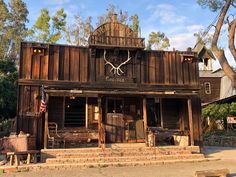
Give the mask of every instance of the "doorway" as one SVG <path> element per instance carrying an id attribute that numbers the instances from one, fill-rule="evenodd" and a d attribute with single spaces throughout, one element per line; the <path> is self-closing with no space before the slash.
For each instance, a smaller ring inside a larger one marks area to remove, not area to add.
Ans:
<path id="1" fill-rule="evenodd" d="M 106 115 L 105 120 L 106 134 L 106 138 L 108 142 L 113 143 L 120 143 L 125 141 L 125 132 L 124 127 L 125 129 L 124 117 L 123 110 L 124 104 L 124 100 L 121 98 L 107 98 L 106 101 Z"/>
<path id="2" fill-rule="evenodd" d="M 82 97 L 66 97 L 65 100 L 65 112 L 64 123 L 64 127 L 85 127 L 85 105 L 86 99 Z"/>

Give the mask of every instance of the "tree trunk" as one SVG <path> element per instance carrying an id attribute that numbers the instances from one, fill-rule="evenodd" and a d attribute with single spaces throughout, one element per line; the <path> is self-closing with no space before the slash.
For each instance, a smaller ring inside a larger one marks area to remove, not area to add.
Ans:
<path id="1" fill-rule="evenodd" d="M 234 43 L 235 39 L 235 35 L 236 21 L 236 17 L 229 25 L 229 37 L 228 35 L 229 39 L 228 37 L 229 43 L 229 48 L 233 56 L 235 61 L 236 61 L 236 51 Z"/>
<path id="2" fill-rule="evenodd" d="M 221 11 L 219 18 L 217 22 L 215 31 L 213 36 L 212 43 L 212 50 L 214 54 L 218 60 L 222 68 L 225 73 L 229 78 L 232 82 L 233 87 L 236 88 L 236 74 L 232 68 L 229 64 L 225 55 L 225 54 L 224 50 L 219 48 L 217 44 L 218 42 L 219 37 L 222 26 L 225 19 L 226 14 L 231 4 L 231 1 L 233 0 L 226 0 L 226 2 Z"/>

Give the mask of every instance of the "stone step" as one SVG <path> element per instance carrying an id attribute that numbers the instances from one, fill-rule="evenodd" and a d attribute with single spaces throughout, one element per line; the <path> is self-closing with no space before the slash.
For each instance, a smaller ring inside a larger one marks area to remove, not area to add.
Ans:
<path id="1" fill-rule="evenodd" d="M 106 151 L 107 152 L 112 152 L 116 151 L 121 152 L 132 152 L 136 151 L 140 152 L 149 151 L 153 152 L 154 150 L 159 151 L 184 151 L 184 150 L 193 152 L 198 153 L 200 152 L 199 146 L 178 147 L 180 146 L 166 146 L 164 147 L 151 147 L 133 148 L 105 148 L 105 150 L 104 150 L 100 148 L 83 148 L 65 149 L 43 149 L 42 148 L 41 153 L 49 154 L 53 154 L 68 153 L 66 152 L 73 153 L 89 153 L 102 152 Z"/>
<path id="2" fill-rule="evenodd" d="M 145 156 L 162 155 L 173 155 L 192 154 L 192 152 L 191 151 L 187 151 L 169 152 L 168 151 L 164 152 L 156 151 L 157 152 L 154 151 L 150 152 L 108 152 L 84 153 L 63 153 L 57 154 L 54 156 L 52 157 L 59 158 L 77 158 L 84 157 L 88 158 L 97 157 L 114 157 L 131 156 Z"/>
<path id="3" fill-rule="evenodd" d="M 151 156 L 154 154 L 163 155 L 168 155 L 189 154 L 199 154 L 200 150 L 198 146 L 178 147 L 180 146 L 167 146 L 163 147 L 144 147 L 124 148 L 105 148 L 104 150 L 100 148 L 86 148 L 66 149 L 45 149 L 41 150 L 41 159 L 44 163 L 47 158 L 58 158 L 56 157 L 63 158 L 71 158 L 76 157 L 74 158 L 83 157 L 89 158 L 92 157 L 98 157 L 102 156 L 104 157 L 111 156 L 115 157 L 120 156 L 136 156 L 140 155 Z"/>
<path id="4" fill-rule="evenodd" d="M 98 163 L 107 162 L 127 162 L 146 161 L 156 161 L 175 160 L 194 159 L 204 159 L 204 155 L 202 154 L 190 154 L 186 155 L 166 155 L 140 156 L 134 156 L 116 157 L 101 157 L 83 158 L 48 158 L 46 161 L 46 163 L 50 164 L 65 163 L 90 163 L 94 162 Z"/>

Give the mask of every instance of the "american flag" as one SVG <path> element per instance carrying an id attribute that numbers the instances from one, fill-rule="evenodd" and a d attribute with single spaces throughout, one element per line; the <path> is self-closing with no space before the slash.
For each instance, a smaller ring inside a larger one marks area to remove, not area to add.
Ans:
<path id="1" fill-rule="evenodd" d="M 43 84 L 41 90 L 42 94 L 40 106 L 40 111 L 41 113 L 46 112 L 47 103 L 46 105 L 45 96 L 44 87 Z"/>

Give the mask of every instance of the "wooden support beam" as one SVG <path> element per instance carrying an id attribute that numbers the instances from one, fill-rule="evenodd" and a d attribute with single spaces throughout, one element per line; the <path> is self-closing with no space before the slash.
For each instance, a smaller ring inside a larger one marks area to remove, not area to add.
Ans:
<path id="1" fill-rule="evenodd" d="M 102 116 L 102 112 L 101 101 L 101 97 L 98 97 L 98 106 L 99 110 L 98 123 L 98 130 L 99 134 L 98 147 L 101 147 L 101 130 Z"/>
<path id="2" fill-rule="evenodd" d="M 193 120 L 192 107 L 191 100 L 192 99 L 188 98 L 188 110 L 189 124 L 190 138 L 190 145 L 193 146 L 194 144 L 193 129 Z"/>
<path id="3" fill-rule="evenodd" d="M 86 128 L 88 128 L 88 97 L 86 97 L 86 102 L 85 111 L 85 115 L 86 123 L 85 121 L 86 125 Z"/>
<path id="4" fill-rule="evenodd" d="M 45 120 L 44 135 L 44 149 L 47 149 L 47 140 L 48 136 L 47 138 L 48 134 L 48 109 L 47 107 L 45 114 Z M 49 101 L 48 103 L 49 99 L 49 98 L 47 94 L 46 95 L 46 102 L 48 105 Z"/>
<path id="5" fill-rule="evenodd" d="M 143 97 L 143 117 L 144 127 L 145 141 L 147 144 L 147 133 L 146 135 L 147 131 L 147 101 L 146 97 Z"/>
<path id="6" fill-rule="evenodd" d="M 65 122 L 65 96 L 63 96 L 63 103 L 62 116 L 62 128 L 64 128 Z"/>
<path id="7" fill-rule="evenodd" d="M 163 111 L 162 98 L 160 98 L 160 111 L 161 125 L 162 129 L 164 127 L 163 120 Z"/>

